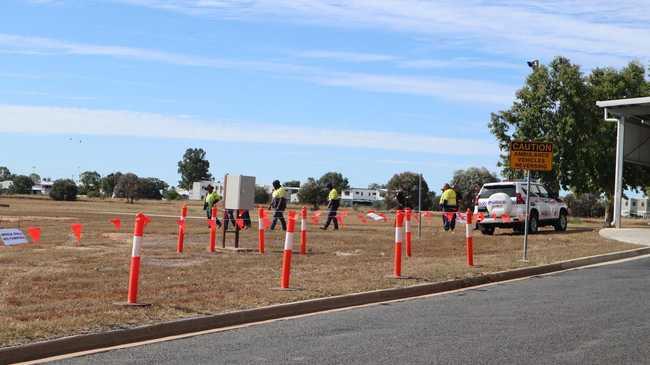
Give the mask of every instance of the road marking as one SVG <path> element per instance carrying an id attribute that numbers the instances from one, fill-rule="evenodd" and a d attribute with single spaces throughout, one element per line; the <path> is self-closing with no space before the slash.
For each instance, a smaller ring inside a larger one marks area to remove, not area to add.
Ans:
<path id="1" fill-rule="evenodd" d="M 62 360 L 118 350 L 183 339 L 193 337 L 240 329 L 255 326 L 267 324 L 279 321 L 285 321 L 332 313 L 376 306 L 380 305 L 425 299 L 445 295 L 449 295 L 461 292 L 526 280 L 535 277 L 539 277 L 550 276 L 567 272 L 617 264 L 642 259 L 650 258 L 650 254 L 612 261 L 547 273 L 480 285 L 459 289 L 414 297 L 391 300 L 329 310 L 256 322 L 214 329 L 195 332 L 121 345 L 55 356 L 42 359 L 19 363 L 15 365 L 23 365 L 40 364 L 48 362 Z"/>

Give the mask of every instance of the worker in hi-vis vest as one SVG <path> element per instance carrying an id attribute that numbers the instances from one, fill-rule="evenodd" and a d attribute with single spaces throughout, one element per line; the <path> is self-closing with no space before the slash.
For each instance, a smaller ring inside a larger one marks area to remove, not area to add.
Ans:
<path id="1" fill-rule="evenodd" d="M 274 189 L 272 193 L 272 200 L 269 209 L 272 209 L 274 211 L 272 223 L 269 230 L 274 230 L 277 221 L 280 221 L 282 228 L 282 230 L 286 231 L 286 222 L 284 218 L 284 210 L 286 209 L 287 201 L 287 193 L 285 188 L 281 186 L 279 180 L 275 180 L 272 184 Z"/>
<path id="2" fill-rule="evenodd" d="M 455 190 L 451 188 L 449 184 L 445 184 L 442 189 L 443 192 L 440 199 L 440 206 L 443 212 L 443 220 L 444 230 L 453 232 L 455 228 L 456 218 L 456 212 L 458 212 L 458 207 L 456 194 Z M 449 218 L 446 213 L 450 213 L 450 211 L 454 213 Z"/>
<path id="3" fill-rule="evenodd" d="M 206 189 L 208 193 L 205 198 L 204 205 L 203 209 L 206 210 L 208 220 L 212 219 L 211 215 L 212 207 L 216 205 L 222 198 L 216 191 L 212 185 L 208 185 Z M 216 223 L 219 228 L 222 224 L 217 217 L 215 217 Z"/>
<path id="4" fill-rule="evenodd" d="M 328 198 L 328 215 L 326 223 L 321 229 L 326 231 L 331 221 L 333 224 L 334 230 L 338 230 L 337 211 L 340 203 L 340 199 L 337 190 L 333 187 L 332 183 L 328 183 L 326 186 L 329 191 Z"/>

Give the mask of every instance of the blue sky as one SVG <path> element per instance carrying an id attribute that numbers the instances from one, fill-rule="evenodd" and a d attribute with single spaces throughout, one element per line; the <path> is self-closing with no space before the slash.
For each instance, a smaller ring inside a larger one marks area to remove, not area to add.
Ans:
<path id="1" fill-rule="evenodd" d="M 341 171 L 356 186 L 386 182 L 395 172 L 420 171 L 435 189 L 460 169 L 479 165 L 497 171 L 498 147 L 487 128 L 490 112 L 508 108 L 529 71 L 525 62 L 536 57 L 545 63 L 557 55 L 565 55 L 586 69 L 606 65 L 619 67 L 634 59 L 648 64 L 650 6 L 629 1 L 538 1 L 294 0 L 3 0 L 0 4 L 0 161 L 16 173 L 37 172 L 47 178 L 73 177 L 86 170 L 96 170 L 103 175 L 117 170 L 161 178 L 175 185 L 178 180 L 176 164 L 187 147 L 204 147 L 216 177 L 228 172 L 257 176 L 259 183 L 319 176 L 328 171 Z"/>

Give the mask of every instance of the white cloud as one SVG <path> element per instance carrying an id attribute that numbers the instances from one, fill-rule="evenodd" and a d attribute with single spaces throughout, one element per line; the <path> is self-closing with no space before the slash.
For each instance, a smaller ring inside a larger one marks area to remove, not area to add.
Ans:
<path id="1" fill-rule="evenodd" d="M 443 39 L 459 42 L 467 49 L 513 56 L 520 58 L 549 58 L 562 54 L 588 67 L 599 66 L 605 62 L 617 66 L 634 59 L 646 60 L 650 51 L 650 40 L 648 36 L 650 16 L 650 3 L 631 0 L 621 0 L 614 2 L 607 0 L 581 1 L 577 0 L 523 1 L 499 0 L 488 2 L 480 0 L 443 0 L 437 1 L 397 0 L 249 0 L 244 2 L 235 0 L 115 0 L 120 2 L 196 15 L 287 21 L 351 28 L 358 27 L 369 27 L 385 31 L 394 31 L 427 36 L 432 43 L 438 43 Z"/>
<path id="2" fill-rule="evenodd" d="M 269 124 L 214 122 L 209 122 L 188 118 L 119 110 L 100 110 L 60 107 L 41 107 L 0 104 L 0 133 L 55 134 L 72 134 L 198 140 L 282 144 L 300 146 L 325 146 L 387 150 L 431 154 L 477 156 L 494 154 L 498 147 L 495 143 L 478 140 L 387 132 L 321 129 Z"/>
<path id="3" fill-rule="evenodd" d="M 230 69 L 277 74 L 308 81 L 322 85 L 344 87 L 367 91 L 414 94 L 439 98 L 451 101 L 470 101 L 481 103 L 506 104 L 512 101 L 516 87 L 478 80 L 433 78 L 409 76 L 338 72 L 316 67 L 274 62 L 231 60 L 220 58 L 199 56 L 148 49 L 120 46 L 88 44 L 63 41 L 49 38 L 29 37 L 0 33 L 0 46 L 9 47 L 13 50 L 33 52 L 47 52 L 52 54 L 112 57 L 141 61 L 154 62 L 191 67 L 205 67 L 223 69 Z"/>
<path id="4" fill-rule="evenodd" d="M 319 59 L 323 59 L 336 61 L 356 63 L 377 62 L 393 61 L 398 59 L 398 57 L 390 55 L 372 53 L 348 52 L 325 50 L 311 50 L 309 51 L 299 52 L 295 53 L 296 56 L 304 58 Z"/>

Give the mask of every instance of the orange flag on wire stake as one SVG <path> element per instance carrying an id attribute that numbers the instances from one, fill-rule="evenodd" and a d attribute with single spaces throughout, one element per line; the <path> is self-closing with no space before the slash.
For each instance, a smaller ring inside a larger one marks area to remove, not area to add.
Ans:
<path id="1" fill-rule="evenodd" d="M 118 231 L 119 231 L 121 227 L 121 219 L 118 217 L 117 217 L 110 221 L 114 226 L 117 232 Z"/>
<path id="2" fill-rule="evenodd" d="M 76 224 L 71 224 L 71 229 L 77 241 L 77 243 L 80 243 L 82 237 L 83 225 L 79 223 L 74 223 Z"/>
<path id="3" fill-rule="evenodd" d="M 27 231 L 29 236 L 31 237 L 33 242 L 35 243 L 40 241 L 41 235 L 41 229 L 38 227 L 28 227 Z"/>

